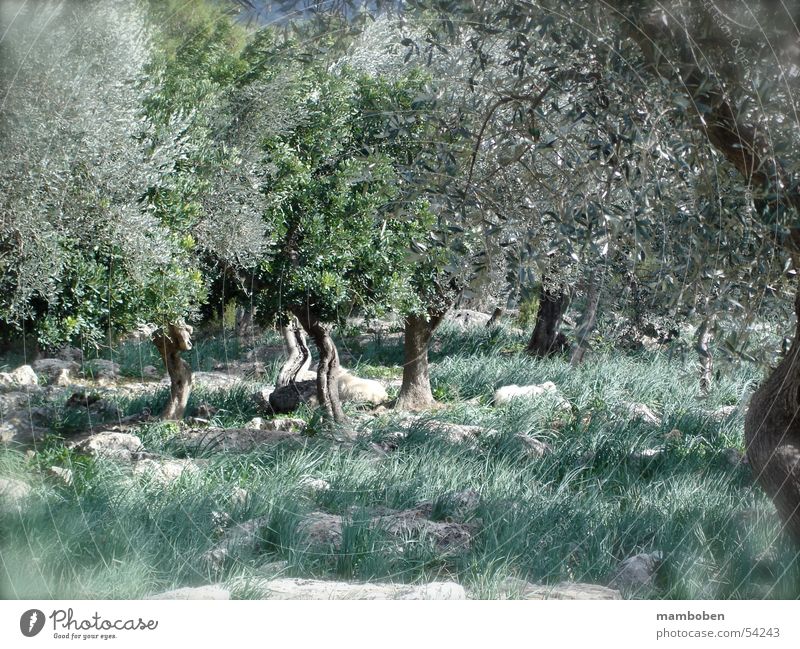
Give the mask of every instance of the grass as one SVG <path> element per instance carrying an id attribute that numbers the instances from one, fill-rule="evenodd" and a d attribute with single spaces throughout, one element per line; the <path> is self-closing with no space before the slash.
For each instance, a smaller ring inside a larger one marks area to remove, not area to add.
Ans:
<path id="1" fill-rule="evenodd" d="M 403 437 L 404 426 L 392 412 L 371 421 L 356 420 L 355 442 L 342 443 L 320 434 L 302 444 L 269 446 L 244 454 L 202 453 L 201 470 L 166 487 L 129 474 L 118 463 L 75 456 L 53 435 L 32 458 L 11 449 L 0 450 L 0 475 L 21 477 L 34 488 L 22 510 L 4 508 L 0 513 L 0 593 L 4 598 L 135 598 L 175 587 L 221 581 L 259 579 L 281 561 L 281 575 L 408 583 L 453 578 L 477 597 L 496 597 L 508 576 L 551 585 L 566 580 L 607 584 L 621 560 L 640 552 L 661 551 L 664 557 L 653 586 L 624 596 L 670 599 L 793 598 L 800 596 L 800 565 L 795 548 L 781 535 L 772 504 L 752 482 L 747 467 L 730 465 L 723 451 L 742 447 L 742 415 L 717 422 L 707 414 L 719 406 L 739 403 L 760 379 L 756 370 L 744 364 L 717 381 L 708 399 L 697 399 L 694 365 L 656 353 L 638 356 L 600 356 L 576 370 L 561 360 L 535 361 L 517 352 L 524 339 L 501 328 L 462 331 L 446 327 L 436 335 L 431 371 L 434 391 L 447 407 L 427 414 L 431 419 L 479 425 L 494 431 L 471 443 L 455 443 L 418 425 Z M 478 491 L 481 500 L 471 518 L 479 529 L 468 551 L 443 553 L 423 537 L 402 543 L 368 521 L 375 508 L 405 509 L 433 500 L 435 520 L 453 517 L 451 494 L 467 489 Z M 218 569 L 199 559 L 220 540 L 214 512 L 226 512 L 234 523 L 265 517 L 257 551 L 237 551 Z M 228 390 L 194 392 L 189 412 L 203 401 L 218 408 L 216 424 L 237 427 L 256 414 L 249 397 L 257 382 Z M 550 402 L 534 401 L 493 408 L 490 396 L 501 385 L 535 383 L 552 379 L 572 405 L 572 413 L 557 413 Z M 338 549 L 308 547 L 297 526 L 312 510 L 343 516 L 342 544 Z M 356 368 L 380 378 L 398 378 L 401 341 L 362 344 Z M 147 450 L 169 456 L 183 453 L 173 442 L 178 424 L 154 422 L 136 430 Z M 624 411 L 627 402 L 644 402 L 663 418 L 659 426 L 631 420 Z M 118 401 L 123 413 L 158 407 L 164 390 Z M 540 459 L 527 455 L 519 433 L 547 442 L 553 451 Z M 44 476 L 51 465 L 71 467 L 76 477 L 72 486 L 62 486 Z M 397 448 L 384 457 L 374 454 L 371 444 L 388 440 Z M 308 478 L 325 479 L 330 489 L 309 489 Z M 238 597 L 256 596 L 245 584 L 233 592 Z M 660 451 L 653 459 L 635 456 L 648 448 Z M 238 487 L 248 491 L 244 502 L 232 497 Z M 668 441 L 665 435 L 676 427 L 683 435 Z"/>

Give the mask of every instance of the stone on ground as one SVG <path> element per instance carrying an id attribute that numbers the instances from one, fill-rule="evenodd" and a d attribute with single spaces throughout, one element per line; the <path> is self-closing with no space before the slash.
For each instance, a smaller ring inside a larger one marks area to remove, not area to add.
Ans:
<path id="1" fill-rule="evenodd" d="M 187 448 L 223 452 L 248 452 L 261 446 L 285 442 L 301 442 L 305 439 L 300 431 L 290 425 L 286 428 L 274 429 L 235 428 L 226 429 L 213 427 L 193 429 L 184 432 L 180 435 L 180 439 Z"/>
<path id="2" fill-rule="evenodd" d="M 500 588 L 502 594 L 523 599 L 538 600 L 552 599 L 557 600 L 616 600 L 621 599 L 621 592 L 617 590 L 598 585 L 578 582 L 563 582 L 553 585 L 538 584 L 512 578 L 507 580 Z"/>
<path id="3" fill-rule="evenodd" d="M 0 387 L 10 388 L 19 387 L 34 386 L 38 385 L 38 378 L 33 368 L 29 365 L 23 365 L 10 372 L 0 372 Z"/>
<path id="4" fill-rule="evenodd" d="M 20 507 L 23 502 L 31 495 L 31 486 L 23 481 L 13 478 L 0 477 L 0 507 L 11 509 Z"/>
<path id="5" fill-rule="evenodd" d="M 146 597 L 147 600 L 230 600 L 230 593 L 227 589 L 220 585 L 207 585 L 198 587 L 188 587 L 180 588 L 157 594 Z"/>
<path id="6" fill-rule="evenodd" d="M 462 586 L 453 582 L 435 582 L 419 585 L 375 583 L 358 583 L 291 578 L 251 581 L 249 587 L 259 593 L 263 599 L 304 600 L 466 600 L 466 594 Z"/>
<path id="7" fill-rule="evenodd" d="M 662 560 L 662 554 L 659 552 L 641 553 L 628 558 L 621 562 L 614 574 L 610 584 L 611 588 L 639 588 L 652 585 L 654 576 Z"/>
<path id="8" fill-rule="evenodd" d="M 125 461 L 132 461 L 137 455 L 143 451 L 141 439 L 137 436 L 132 434 L 112 431 L 106 431 L 87 436 L 79 440 L 75 440 L 68 445 L 77 451 L 95 457 L 110 458 Z"/>

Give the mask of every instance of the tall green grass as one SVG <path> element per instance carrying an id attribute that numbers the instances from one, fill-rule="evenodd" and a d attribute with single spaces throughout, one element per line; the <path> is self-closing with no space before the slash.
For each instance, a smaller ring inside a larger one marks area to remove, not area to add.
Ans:
<path id="1" fill-rule="evenodd" d="M 443 328 L 432 356 L 432 384 L 447 407 L 427 414 L 428 419 L 480 425 L 488 432 L 469 443 L 456 443 L 422 425 L 408 427 L 393 413 L 351 422 L 350 442 L 322 435 L 241 454 L 200 452 L 200 471 L 165 488 L 110 461 L 81 459 L 52 439 L 32 459 L 15 450 L 0 450 L 0 474 L 20 477 L 34 486 L 33 496 L 20 508 L 0 511 L 0 576 L 3 598 L 139 597 L 177 586 L 261 578 L 282 560 L 281 574 L 310 577 L 411 582 L 448 578 L 461 582 L 477 597 L 496 597 L 508 576 L 549 584 L 566 580 L 608 584 L 621 560 L 640 552 L 662 551 L 664 559 L 651 586 L 624 596 L 658 598 L 798 598 L 800 567 L 796 549 L 783 537 L 772 505 L 753 482 L 747 467 L 728 463 L 725 448 L 742 449 L 742 414 L 718 422 L 708 414 L 719 406 L 740 403 L 760 378 L 758 369 L 743 365 L 717 382 L 708 398 L 699 399 L 693 366 L 657 353 L 639 356 L 599 356 L 576 370 L 560 359 L 537 361 L 518 353 L 522 338 L 502 329 L 462 332 Z M 424 538 L 400 541 L 369 521 L 380 508 L 403 509 L 433 500 L 436 518 L 449 518 L 449 495 L 467 489 L 478 491 L 481 500 L 469 520 L 478 530 L 468 551 L 445 554 Z M 221 540 L 214 512 L 226 512 L 234 523 L 263 518 L 256 548 L 235 552 L 219 567 L 199 558 Z M 494 390 L 502 385 L 536 383 L 553 380 L 573 407 L 570 413 L 557 413 L 550 402 L 533 399 L 498 408 L 489 405 Z M 219 425 L 238 425 L 254 414 L 247 385 L 233 390 L 195 392 L 189 409 L 204 401 L 218 408 Z M 304 517 L 315 510 L 343 516 L 343 539 L 340 548 L 310 547 L 298 529 Z M 173 442 L 178 425 L 155 422 L 137 430 L 147 450 L 168 456 L 186 454 Z M 359 363 L 396 376 L 397 345 L 363 347 Z M 628 402 L 643 402 L 660 414 L 660 426 L 631 420 L 625 409 Z M 43 476 L 51 463 L 71 467 L 75 473 L 75 483 L 67 488 Z M 539 458 L 529 455 L 520 434 L 546 442 L 553 452 Z M 163 392 L 122 403 L 126 412 L 157 403 Z M 330 489 L 310 489 L 308 478 L 325 479 Z M 256 593 L 241 585 L 234 594 L 246 598 Z M 236 488 L 247 489 L 246 501 L 233 499 Z M 379 443 L 394 450 L 380 456 L 373 449 Z M 664 436 L 676 427 L 683 435 L 668 441 Z M 648 449 L 660 452 L 650 459 L 636 454 Z"/>

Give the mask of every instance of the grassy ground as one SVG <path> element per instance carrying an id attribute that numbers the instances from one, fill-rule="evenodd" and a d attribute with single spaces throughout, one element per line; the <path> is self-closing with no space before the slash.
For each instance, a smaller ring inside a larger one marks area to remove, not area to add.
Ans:
<path id="1" fill-rule="evenodd" d="M 797 598 L 800 594 L 800 564 L 794 548 L 781 536 L 772 505 L 753 484 L 746 466 L 730 464 L 724 449 L 742 449 L 742 414 L 717 422 L 707 414 L 719 406 L 740 403 L 760 376 L 746 365 L 719 380 L 707 400 L 697 400 L 694 368 L 657 352 L 637 357 L 601 356 L 575 370 L 560 360 L 535 361 L 519 353 L 524 340 L 502 329 L 466 332 L 444 327 L 434 342 L 432 380 L 435 394 L 447 407 L 429 413 L 432 419 L 481 425 L 498 432 L 467 445 L 414 429 L 405 439 L 394 439 L 401 426 L 393 413 L 353 422 L 354 441 L 342 443 L 323 433 L 298 445 L 271 446 L 248 454 L 202 453 L 202 471 L 164 487 L 143 478 L 132 479 L 114 462 L 75 456 L 53 435 L 32 458 L 13 450 L 0 450 L 0 475 L 17 476 L 34 485 L 35 493 L 23 510 L 0 512 L 0 594 L 7 598 L 135 598 L 174 587 L 275 574 L 345 579 L 408 582 L 450 578 L 465 585 L 476 597 L 495 597 L 503 580 L 511 576 L 545 584 L 568 580 L 607 584 L 620 560 L 640 552 L 662 551 L 664 558 L 652 589 L 625 595 L 656 598 Z M 447 517 L 448 494 L 467 489 L 478 491 L 480 528 L 468 552 L 443 555 L 424 541 L 399 545 L 365 523 L 365 511 L 378 506 L 400 509 L 433 499 L 438 517 Z M 214 512 L 226 512 L 236 523 L 264 515 L 270 523 L 262 530 L 262 553 L 234 557 L 215 571 L 198 558 L 218 541 Z M 501 385 L 536 383 L 553 380 L 574 407 L 571 415 L 559 417 L 544 401 L 518 402 L 500 409 L 489 405 L 492 392 Z M 349 345 L 356 373 L 386 378 L 400 375 L 401 340 L 382 340 Z M 339 551 L 309 550 L 297 533 L 298 522 L 311 510 L 346 515 L 343 544 Z M 203 401 L 219 408 L 218 424 L 239 426 L 257 413 L 248 397 L 255 383 L 242 388 L 194 394 L 190 408 Z M 186 455 L 173 441 L 176 424 L 148 423 L 136 431 L 147 450 L 168 455 Z M 644 402 L 662 416 L 661 426 L 629 420 L 623 402 Z M 537 459 L 526 454 L 517 432 L 548 442 L 553 453 Z M 76 480 L 69 488 L 44 477 L 44 469 L 55 464 L 72 468 Z M 163 391 L 121 402 L 126 413 L 159 405 Z M 371 444 L 391 440 L 398 448 L 384 457 L 376 455 Z M 308 478 L 325 479 L 331 489 L 310 489 Z M 635 455 L 645 449 L 662 449 L 653 460 Z M 244 501 L 232 498 L 237 486 L 248 490 Z M 665 439 L 675 427 L 683 433 L 679 439 Z M 246 586 L 234 594 L 248 597 Z M 207 354 L 220 360 L 217 348 Z M 194 365 L 203 368 L 202 353 Z"/>

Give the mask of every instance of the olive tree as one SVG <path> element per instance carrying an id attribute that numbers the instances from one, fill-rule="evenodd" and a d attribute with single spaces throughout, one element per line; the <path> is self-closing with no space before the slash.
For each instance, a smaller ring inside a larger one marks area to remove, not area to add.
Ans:
<path id="1" fill-rule="evenodd" d="M 203 293 L 202 282 L 183 234 L 150 210 L 142 200 L 144 190 L 160 171 L 141 143 L 140 109 L 144 91 L 140 82 L 152 50 L 148 18 L 142 4 L 125 2 L 69 2 L 57 3 L 4 3 L 0 16 L 3 32 L 3 106 L 0 117 L 4 155 L 0 167 L 0 319 L 18 331 L 35 335 L 41 347 L 52 348 L 71 341 L 97 345 L 148 324 L 166 328 L 167 333 L 183 328 Z M 181 408 L 179 395 L 174 395 L 165 415 L 179 417 Z M 168 368 L 176 364 L 165 357 Z"/>

